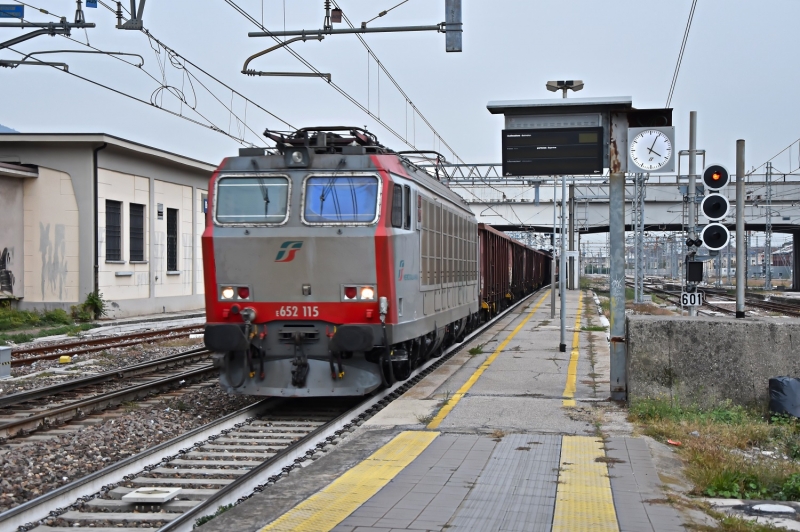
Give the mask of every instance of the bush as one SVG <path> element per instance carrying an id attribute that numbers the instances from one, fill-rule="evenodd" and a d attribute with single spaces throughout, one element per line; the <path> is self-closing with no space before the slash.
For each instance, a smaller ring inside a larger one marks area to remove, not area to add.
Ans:
<path id="1" fill-rule="evenodd" d="M 95 291 L 88 294 L 84 303 L 71 307 L 71 311 L 72 319 L 81 322 L 86 322 L 97 319 L 106 314 L 106 303 L 102 296 L 102 292 Z"/>
<path id="2" fill-rule="evenodd" d="M 65 310 L 61 309 L 54 309 L 49 311 L 45 311 L 42 316 L 43 320 L 46 324 L 59 325 L 71 325 L 73 321 L 70 316 Z"/>
<path id="3" fill-rule="evenodd" d="M 106 315 L 106 303 L 102 296 L 102 293 L 97 290 L 88 294 L 87 294 L 85 302 L 83 303 L 84 307 L 92 313 L 95 319 L 99 319 L 101 316 Z"/>
<path id="4" fill-rule="evenodd" d="M 9 302 L 0 302 L 0 331 L 5 331 L 24 328 L 32 328 L 50 325 L 68 325 L 72 324 L 72 320 L 69 314 L 60 308 L 42 312 L 13 309 Z"/>

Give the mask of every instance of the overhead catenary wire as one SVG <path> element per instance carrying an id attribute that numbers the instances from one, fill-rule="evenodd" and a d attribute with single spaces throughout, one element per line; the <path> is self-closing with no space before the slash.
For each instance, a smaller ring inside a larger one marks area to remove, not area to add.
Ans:
<path id="1" fill-rule="evenodd" d="M 334 89 L 378 123 L 399 140 L 413 149 L 418 149 L 414 145 L 408 142 L 403 136 L 373 113 L 366 107 L 334 82 L 326 79 L 326 83 Z M 236 3 L 232 0 L 225 0 L 225 2 L 241 15 L 262 31 L 270 35 L 278 43 L 282 42 L 278 37 L 272 36 L 270 31 Z M 316 74 L 323 74 L 319 70 L 297 52 L 289 46 L 283 47 L 310 70 Z"/>
<path id="2" fill-rule="evenodd" d="M 141 31 L 170 53 L 183 60 L 202 73 L 227 89 L 232 91 L 238 96 L 292 129 L 296 129 L 294 126 L 236 90 L 232 87 L 187 58 L 169 46 L 159 39 L 146 28 Z M 116 11 L 102 1 L 102 0 L 98 0 L 100 4 L 113 13 Z M 127 14 L 128 12 L 127 8 L 123 7 Z"/>
<path id="3" fill-rule="evenodd" d="M 244 134 L 238 136 L 227 133 L 202 112 L 197 109 L 197 99 L 195 94 L 193 104 L 188 101 L 182 89 L 166 84 L 166 63 L 162 63 L 159 57 L 160 51 L 152 45 L 153 40 L 166 51 L 167 58 L 172 66 L 183 71 L 183 76 L 188 75 L 193 94 L 194 86 L 193 79 L 201 86 L 229 112 L 229 116 L 233 115 L 237 121 L 237 129 L 241 133 L 240 124 L 259 138 L 258 134 L 249 127 L 233 110 L 226 105 L 194 74 L 186 70 L 186 61 L 207 76 L 230 90 L 234 90 L 218 79 L 173 50 L 144 30 L 150 40 L 150 44 L 156 54 L 163 80 L 159 80 L 141 66 L 125 60 L 111 53 L 64 35 L 69 40 L 137 68 L 159 85 L 151 94 L 150 102 L 121 90 L 83 76 L 67 71 L 72 76 L 133 100 L 146 104 L 193 123 L 223 134 L 240 144 L 253 146 L 253 144 L 245 141 Z M 181 105 L 180 112 L 170 110 L 157 103 L 160 95 L 163 104 L 163 94 L 166 90 L 178 99 Z M 294 128 L 289 123 L 235 91 L 246 102 L 252 103 L 271 116 L 288 126 Z M 184 104 L 204 121 L 197 120 L 183 115 L 183 108 Z M 26 3 L 24 5 L 58 18 L 64 18 Z M 117 12 L 100 0 L 99 3 L 114 14 Z M 25 56 L 22 52 L 9 48 L 13 52 Z M 35 58 L 29 58 L 41 63 L 45 62 Z"/>
<path id="4" fill-rule="evenodd" d="M 418 114 L 423 121 L 431 130 L 439 140 L 451 153 L 454 160 L 464 162 L 455 152 L 451 146 L 447 143 L 429 121 L 414 104 L 412 100 L 395 79 L 367 43 L 361 34 L 355 34 L 356 36 L 379 67 L 405 100 L 408 106 L 409 104 L 414 112 Z M 342 16 L 343 20 L 352 28 L 356 27 L 343 11 Z M 333 6 L 340 8 L 336 0 L 333 0 Z M 403 2 L 396 7 L 406 2 Z"/>
<path id="5" fill-rule="evenodd" d="M 385 16 L 386 14 L 408 2 L 410 0 L 403 0 L 398 4 L 386 10 L 382 11 L 377 15 L 363 24 L 366 25 L 381 17 Z M 334 0 L 335 7 L 339 7 Z"/>
<path id="6" fill-rule="evenodd" d="M 198 115 L 209 123 L 204 123 L 163 107 L 156 106 L 151 103 L 136 96 L 127 93 L 86 77 L 82 76 L 71 71 L 65 71 L 54 66 L 50 66 L 56 70 L 110 91 L 130 99 L 158 109 L 188 121 L 206 128 L 223 134 L 238 142 L 243 143 L 242 139 L 237 138 L 227 133 L 215 125 L 201 113 L 196 111 Z M 22 56 L 26 55 L 25 53 L 9 47 L 9 50 Z M 45 63 L 37 58 L 30 58 L 36 61 Z"/>
<path id="7" fill-rule="evenodd" d="M 693 0 L 692 3 L 687 21 L 684 34 L 675 68 L 672 79 L 665 108 L 669 108 L 672 100 L 678 77 L 687 42 L 691 27 L 693 18 L 698 0 Z"/>

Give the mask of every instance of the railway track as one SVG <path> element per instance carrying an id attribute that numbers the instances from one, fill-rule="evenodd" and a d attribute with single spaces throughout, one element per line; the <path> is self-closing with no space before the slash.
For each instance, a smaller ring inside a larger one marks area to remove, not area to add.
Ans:
<path id="1" fill-rule="evenodd" d="M 645 291 L 658 294 L 660 298 L 670 302 L 679 307 L 681 306 L 680 297 L 680 292 L 672 292 L 650 285 L 645 284 L 644 287 Z M 735 310 L 731 310 L 720 306 L 704 302 L 703 306 L 711 310 L 729 315 L 735 315 Z M 635 284 L 631 282 L 626 282 L 627 285 L 632 287 Z"/>
<path id="2" fill-rule="evenodd" d="M 531 297 L 527 297 L 475 331 L 462 342 L 414 371 L 409 379 L 365 398 L 349 399 L 326 398 L 297 400 L 267 399 L 135 455 L 0 514 L 0 529 L 44 532 L 67 532 L 86 527 L 95 530 L 132 532 L 147 529 L 163 532 L 191 531 L 199 517 L 212 514 L 221 506 L 234 503 L 274 483 L 283 475 L 317 456 L 402 394 L 461 350 L 471 340 Z M 169 488 L 181 488 L 175 497 L 163 503 L 130 502 L 124 498 L 138 488 L 145 488 L 150 495 L 167 497 Z"/>
<path id="3" fill-rule="evenodd" d="M 136 345 L 172 338 L 186 337 L 193 333 L 201 333 L 203 329 L 201 325 L 190 325 L 165 330 L 147 331 L 117 336 L 87 339 L 12 350 L 11 366 L 15 367 L 27 365 L 40 360 L 53 360 L 65 355 L 69 356 L 78 355 L 114 348 Z"/>
<path id="4" fill-rule="evenodd" d="M 206 348 L 199 348 L 148 362 L 66 382 L 0 397 L 0 441 L 31 433 L 42 428 L 50 428 L 120 404 L 207 378 L 216 374 L 212 365 L 206 362 L 211 353 Z M 133 379 L 129 386 L 107 390 L 110 386 Z M 160 373 L 165 375 L 153 378 Z"/>
<path id="5" fill-rule="evenodd" d="M 800 305 L 794 305 L 774 302 L 752 297 L 746 297 L 745 301 L 746 307 L 755 308 L 783 314 L 795 317 L 800 317 Z M 657 294 L 662 298 L 680 307 L 680 292 L 664 290 L 663 288 L 658 288 L 650 284 L 645 284 L 644 287 L 646 291 Z M 716 298 L 735 303 L 737 298 L 728 294 L 726 290 L 710 287 L 701 287 L 698 289 L 708 295 L 712 295 Z M 728 315 L 735 315 L 737 311 L 712 303 L 704 302 L 703 306 L 711 310 Z M 633 286 L 633 283 L 626 282 L 627 285 Z"/>
<path id="6" fill-rule="evenodd" d="M 796 317 L 800 317 L 800 305 L 794 305 L 786 303 L 780 303 L 753 297 L 746 297 L 746 305 L 752 307 Z M 703 288 L 702 290 L 708 294 L 712 294 L 716 297 L 728 300 L 732 302 L 736 301 L 735 296 L 728 295 L 727 290 L 715 288 Z"/>

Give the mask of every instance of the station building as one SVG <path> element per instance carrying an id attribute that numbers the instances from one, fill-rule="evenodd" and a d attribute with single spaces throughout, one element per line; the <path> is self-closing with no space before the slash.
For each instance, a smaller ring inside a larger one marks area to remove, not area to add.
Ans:
<path id="1" fill-rule="evenodd" d="M 216 166 L 107 134 L 34 134 L 0 132 L 0 297 L 21 309 L 65 309 L 84 301 L 88 293 L 99 290 L 108 304 L 108 317 L 122 317 L 203 308 L 203 284 L 201 236 L 205 225 L 208 181 Z"/>

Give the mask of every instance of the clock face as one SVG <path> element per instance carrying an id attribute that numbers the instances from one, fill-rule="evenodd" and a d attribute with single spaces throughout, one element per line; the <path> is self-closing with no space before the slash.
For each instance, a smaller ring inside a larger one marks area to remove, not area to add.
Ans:
<path id="1" fill-rule="evenodd" d="M 630 155 L 632 160 L 636 166 L 643 170 L 651 171 L 660 169 L 666 165 L 670 160 L 672 156 L 672 144 L 666 134 L 654 129 L 643 131 L 636 135 L 630 144 Z"/>

